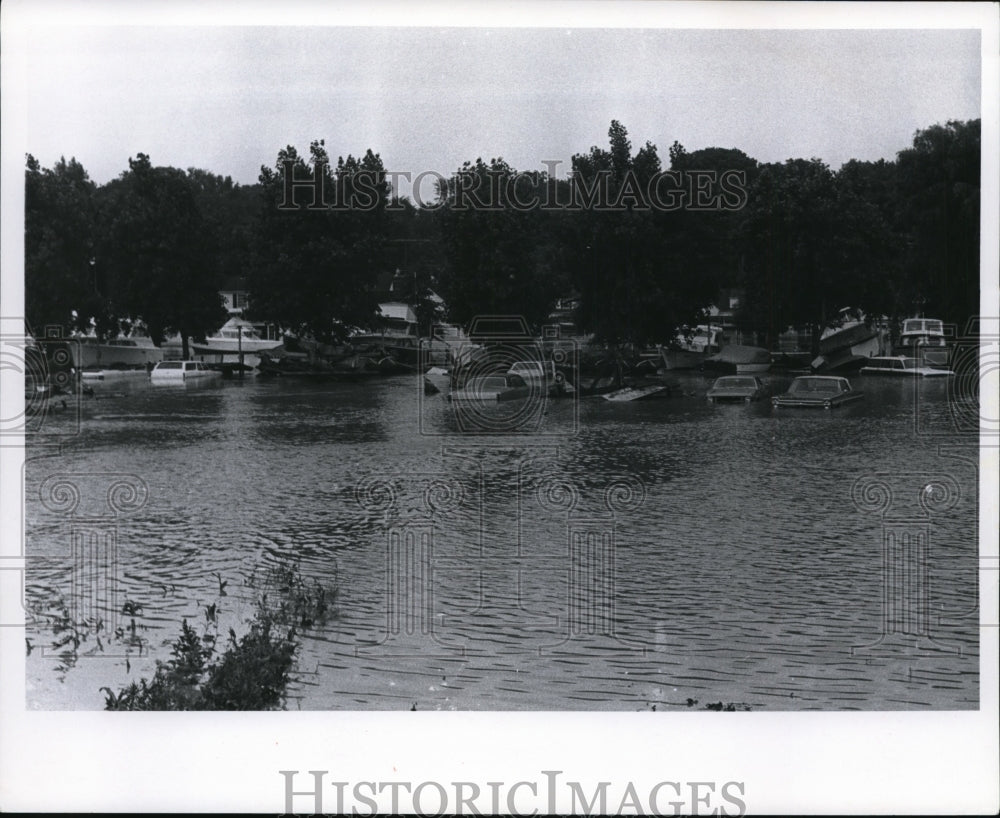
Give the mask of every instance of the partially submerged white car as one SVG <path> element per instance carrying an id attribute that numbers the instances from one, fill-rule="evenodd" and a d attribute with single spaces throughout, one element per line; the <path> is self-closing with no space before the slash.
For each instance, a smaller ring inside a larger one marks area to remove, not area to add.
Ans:
<path id="1" fill-rule="evenodd" d="M 161 361 L 155 367 L 150 374 L 152 384 L 179 384 L 191 381 L 209 381 L 223 376 L 221 372 L 210 368 L 205 364 L 199 361 Z"/>

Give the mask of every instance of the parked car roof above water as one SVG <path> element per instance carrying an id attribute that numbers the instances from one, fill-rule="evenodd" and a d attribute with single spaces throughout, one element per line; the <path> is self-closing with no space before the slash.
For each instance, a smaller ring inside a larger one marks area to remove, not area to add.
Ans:
<path id="1" fill-rule="evenodd" d="M 471 377 L 463 387 L 452 391 L 448 396 L 449 400 L 502 400 L 528 396 L 531 390 L 524 378 L 517 374 L 503 373 Z"/>
<path id="2" fill-rule="evenodd" d="M 708 391 L 706 397 L 709 402 L 740 401 L 748 402 L 762 397 L 767 389 L 761 378 L 751 375 L 722 376 L 716 380 Z"/>
<path id="3" fill-rule="evenodd" d="M 150 375 L 151 381 L 155 382 L 172 381 L 183 381 L 191 378 L 204 379 L 216 377 L 221 377 L 222 373 L 209 367 L 200 361 L 181 361 L 174 360 L 170 361 L 162 361 L 156 364 Z"/>
<path id="4" fill-rule="evenodd" d="M 848 379 L 842 377 L 809 375 L 795 378 L 790 385 L 786 393 L 772 398 L 772 405 L 777 406 L 792 406 L 829 408 L 863 397 L 863 393 L 853 389 Z"/>

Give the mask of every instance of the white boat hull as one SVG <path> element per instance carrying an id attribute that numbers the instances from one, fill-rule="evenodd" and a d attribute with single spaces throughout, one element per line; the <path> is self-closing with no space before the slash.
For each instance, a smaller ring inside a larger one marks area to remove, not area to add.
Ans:
<path id="1" fill-rule="evenodd" d="M 221 339 L 209 338 L 204 342 L 191 342 L 191 349 L 197 354 L 215 354 L 238 355 L 241 350 L 244 354 L 275 350 L 282 345 L 282 341 L 243 338 L 242 345 L 235 339 Z"/>
<path id="2" fill-rule="evenodd" d="M 84 340 L 75 340 L 69 344 L 75 367 L 79 370 L 125 368 L 141 369 L 149 367 L 163 360 L 164 356 L 163 350 L 157 347 L 148 339 L 137 339 L 135 345 L 108 343 L 98 343 L 88 339 Z"/>

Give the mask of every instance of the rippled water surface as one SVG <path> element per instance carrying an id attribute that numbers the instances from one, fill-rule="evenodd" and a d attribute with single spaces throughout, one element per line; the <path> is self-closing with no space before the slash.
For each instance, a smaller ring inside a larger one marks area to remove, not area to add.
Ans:
<path id="1" fill-rule="evenodd" d="M 80 408 L 51 413 L 30 445 L 25 484 L 29 620 L 28 705 L 37 709 L 101 708 L 101 685 L 115 689 L 152 672 L 154 659 L 166 659 L 183 617 L 205 628 L 211 604 L 222 629 L 247 616 L 252 571 L 295 560 L 305 575 L 337 589 L 337 617 L 304 632 L 289 709 L 685 710 L 720 701 L 763 710 L 834 709 L 965 709 L 978 707 L 977 454 L 948 383 L 854 378 L 866 399 L 831 411 L 772 410 L 768 403 L 713 407 L 703 400 L 708 382 L 693 374 L 682 379 L 685 396 L 619 405 L 596 399 L 558 401 L 520 415 L 500 406 L 494 416 L 474 418 L 477 435 L 441 396 L 424 397 L 410 376 L 353 384 L 250 380 L 200 388 L 151 388 L 144 379 L 102 382 Z M 64 617 L 107 617 L 104 631 L 75 646 L 58 624 Z M 772 388 L 782 392 L 789 378 L 770 377 Z"/>

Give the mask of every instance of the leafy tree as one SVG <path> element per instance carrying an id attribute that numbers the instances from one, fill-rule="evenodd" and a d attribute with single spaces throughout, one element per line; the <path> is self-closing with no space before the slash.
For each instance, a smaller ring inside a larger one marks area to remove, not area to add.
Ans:
<path id="1" fill-rule="evenodd" d="M 789 325 L 813 327 L 813 353 L 817 353 L 821 329 L 845 307 L 856 307 L 874 315 L 885 308 L 885 288 L 878 287 L 889 243 L 888 227 L 875 204 L 862 197 L 818 159 L 799 159 L 763 166 L 750 192 L 744 219 L 740 227 L 745 254 L 744 281 L 747 292 L 747 310 L 756 326 L 767 327 L 769 344 Z"/>
<path id="2" fill-rule="evenodd" d="M 60 325 L 68 330 L 87 328 L 90 316 L 102 314 L 103 300 L 99 295 L 94 264 L 94 195 L 96 187 L 75 157 L 67 162 L 63 157 L 50 169 L 43 169 L 35 158 L 29 154 L 26 163 L 25 214 L 25 308 L 27 321 L 36 331 L 48 324 Z"/>
<path id="3" fill-rule="evenodd" d="M 912 308 L 962 325 L 979 311 L 979 223 L 981 124 L 979 119 L 965 122 L 949 121 L 944 125 L 936 124 L 915 134 L 912 147 L 899 152 L 897 160 L 901 216 L 908 230 L 909 240 L 905 257 L 905 283 L 912 297 Z"/>
<path id="4" fill-rule="evenodd" d="M 836 184 L 842 207 L 849 208 L 843 219 L 844 243 L 852 246 L 853 253 L 846 262 L 856 267 L 855 283 L 856 291 L 855 301 L 868 315 L 895 318 L 911 311 L 906 305 L 909 300 L 908 287 L 903 279 L 903 258 L 908 240 L 907 228 L 900 218 L 900 202 L 898 194 L 898 169 L 896 163 L 883 160 L 868 162 L 850 160 L 836 174 Z"/>
<path id="5" fill-rule="evenodd" d="M 167 333 L 180 333 L 184 357 L 188 357 L 188 337 L 203 339 L 207 332 L 217 329 L 226 318 L 219 292 L 221 277 L 212 236 L 198 206 L 195 185 L 181 169 L 152 166 L 149 157 L 141 153 L 129 161 L 129 170 L 100 189 L 98 214 L 100 244 L 96 253 L 98 268 L 104 278 L 110 312 L 126 332 L 132 319 L 142 320 L 154 342 L 161 342 Z"/>
<path id="6" fill-rule="evenodd" d="M 291 331 L 329 341 L 344 339 L 354 327 L 371 327 L 376 319 L 376 276 L 383 267 L 387 229 L 386 210 L 390 192 L 381 158 L 369 149 L 361 160 L 349 155 L 332 168 L 322 140 L 311 142 L 308 163 L 291 145 L 280 151 L 274 168 L 262 167 L 259 179 L 263 201 L 249 280 L 251 314 Z"/>
<path id="7" fill-rule="evenodd" d="M 392 298 L 411 304 L 416 315 L 420 336 L 427 337 L 434 324 L 445 320 L 445 308 L 440 301 L 441 280 L 445 263 L 439 222 L 433 209 L 417 208 L 409 199 L 393 197 L 387 209 L 388 233 L 386 258 L 389 268 L 396 271 Z"/>
<path id="8" fill-rule="evenodd" d="M 684 260 L 684 267 L 702 279 L 717 292 L 723 288 L 740 286 L 739 276 L 744 264 L 744 250 L 739 241 L 739 229 L 744 218 L 749 188 L 755 183 L 759 170 L 758 162 L 740 150 L 714 147 L 688 152 L 676 141 L 670 150 L 671 170 L 682 174 L 683 187 L 688 194 L 687 206 L 680 209 L 672 218 L 678 256 Z M 700 189 L 707 193 L 711 207 L 697 206 Z M 713 191 L 720 193 L 725 185 L 725 196 L 712 196 Z"/>
<path id="9" fill-rule="evenodd" d="M 541 206 L 551 181 L 545 173 L 520 173 L 499 157 L 487 163 L 479 157 L 474 163 L 468 162 L 442 186 L 437 213 L 444 259 L 440 280 L 443 298 L 447 302 L 450 320 L 466 325 L 476 316 L 519 315 L 535 328 L 544 321 L 558 297 L 564 294 L 567 284 L 560 253 L 562 249 L 553 233 L 552 213 Z"/>
<path id="10" fill-rule="evenodd" d="M 259 185 L 240 185 L 228 177 L 223 177 L 201 169 L 189 168 L 187 174 L 195 192 L 195 198 L 205 224 L 206 237 L 211 241 L 217 262 L 219 275 L 223 278 L 245 277 L 251 261 L 253 240 L 261 209 L 261 196 Z"/>
<path id="11" fill-rule="evenodd" d="M 583 331 L 592 332 L 598 340 L 613 344 L 665 342 L 675 337 L 677 327 L 699 316 L 716 295 L 716 282 L 701 268 L 681 230 L 683 220 L 677 210 L 654 206 L 649 193 L 662 169 L 656 146 L 648 142 L 633 156 L 626 129 L 614 120 L 609 130 L 609 150 L 592 147 L 588 153 L 573 156 L 573 202 L 576 207 L 571 211 L 574 240 L 569 249 L 575 285 L 581 299 L 576 321 Z"/>

